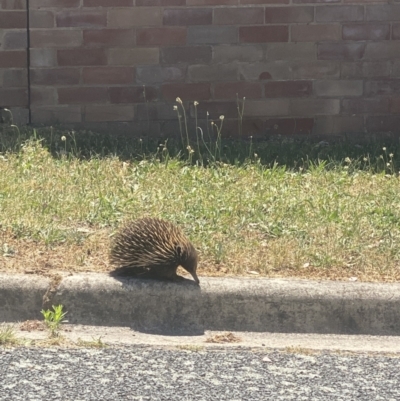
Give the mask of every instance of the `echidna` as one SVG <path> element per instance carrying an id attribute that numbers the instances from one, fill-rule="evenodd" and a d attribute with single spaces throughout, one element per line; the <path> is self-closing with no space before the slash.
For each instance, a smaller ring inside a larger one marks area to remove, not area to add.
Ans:
<path id="1" fill-rule="evenodd" d="M 151 272 L 157 276 L 173 280 L 184 279 L 176 274 L 178 266 L 182 266 L 185 270 L 189 272 L 197 283 L 200 283 L 196 273 L 197 265 L 197 253 L 194 247 L 180 228 L 170 222 L 155 218 L 143 218 L 131 221 L 124 225 L 116 234 L 112 242 L 110 253 L 110 262 L 117 267 L 122 268 L 135 268 Z"/>

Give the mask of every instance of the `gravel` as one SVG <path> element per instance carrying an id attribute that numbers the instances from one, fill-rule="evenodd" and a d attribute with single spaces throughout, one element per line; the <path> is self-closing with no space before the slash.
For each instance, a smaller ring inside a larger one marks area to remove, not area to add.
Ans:
<path id="1" fill-rule="evenodd" d="M 221 401 L 294 400 L 376 400 L 395 401 L 400 399 L 400 358 L 373 354 L 347 355 L 324 353 L 307 355 L 286 352 L 231 349 L 207 350 L 188 350 L 130 346 L 99 349 L 65 348 L 0 348 L 0 400 L 26 401 L 30 400 L 95 401 L 118 400 L 217 400 Z"/>

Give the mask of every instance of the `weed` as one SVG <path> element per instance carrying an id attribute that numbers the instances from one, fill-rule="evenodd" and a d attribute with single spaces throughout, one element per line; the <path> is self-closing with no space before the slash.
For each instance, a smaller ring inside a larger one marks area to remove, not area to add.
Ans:
<path id="1" fill-rule="evenodd" d="M 101 340 L 101 336 L 100 336 L 97 338 L 92 337 L 92 340 L 83 340 L 79 338 L 77 342 L 78 345 L 83 347 L 92 348 L 104 348 L 108 345 Z"/>
<path id="2" fill-rule="evenodd" d="M 60 327 L 61 324 L 65 322 L 64 318 L 67 313 L 68 312 L 63 312 L 63 306 L 61 305 L 56 306 L 52 305 L 53 311 L 49 310 L 42 310 L 41 312 L 44 317 L 44 322 L 49 329 L 51 333 L 51 337 L 56 337 L 59 335 L 58 331 Z"/>
<path id="3" fill-rule="evenodd" d="M 183 345 L 178 345 L 177 348 L 181 350 L 189 351 L 194 352 L 200 352 L 204 350 L 205 349 L 204 346 L 192 344 L 185 344 Z"/>
<path id="4" fill-rule="evenodd" d="M 15 333 L 14 328 L 11 326 L 5 326 L 0 329 L 0 346 L 16 345 L 21 341 L 16 337 Z"/>

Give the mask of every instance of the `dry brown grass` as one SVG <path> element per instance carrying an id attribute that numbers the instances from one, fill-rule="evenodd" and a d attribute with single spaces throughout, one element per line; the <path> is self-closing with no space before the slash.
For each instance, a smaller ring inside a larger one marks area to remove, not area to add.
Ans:
<path id="1" fill-rule="evenodd" d="M 221 333 L 215 334 L 209 337 L 204 341 L 207 343 L 233 343 L 242 342 L 241 338 L 234 334 L 230 332 L 223 332 L 225 333 Z"/>

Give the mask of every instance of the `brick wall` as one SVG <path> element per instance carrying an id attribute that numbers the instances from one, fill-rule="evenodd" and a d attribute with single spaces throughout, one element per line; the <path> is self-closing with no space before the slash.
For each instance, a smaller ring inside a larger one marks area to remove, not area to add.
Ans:
<path id="1" fill-rule="evenodd" d="M 28 85 L 27 54 L 27 17 L 26 4 L 25 0 L 0 0 L 0 107 L 7 107 L 12 108 L 14 116 L 18 121 L 24 123 L 28 122 Z"/>
<path id="2" fill-rule="evenodd" d="M 51 123 L 55 121 L 89 125 L 114 121 L 142 136 L 151 133 L 168 135 L 177 132 L 177 118 L 172 106 L 177 95 L 183 99 L 188 117 L 194 118 L 193 100 L 200 103 L 197 108 L 199 119 L 205 119 L 208 111 L 211 120 L 225 114 L 225 135 L 237 135 L 237 116 L 236 95 L 246 97 L 243 126 L 245 135 L 262 136 L 266 133 L 292 134 L 297 133 L 331 134 L 394 131 L 400 130 L 400 2 L 373 0 L 30 0 L 30 109 L 33 123 Z M 0 105 L 27 107 L 26 59 L 26 28 L 25 0 L 0 0 Z"/>

